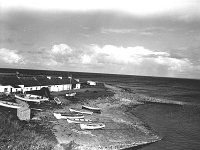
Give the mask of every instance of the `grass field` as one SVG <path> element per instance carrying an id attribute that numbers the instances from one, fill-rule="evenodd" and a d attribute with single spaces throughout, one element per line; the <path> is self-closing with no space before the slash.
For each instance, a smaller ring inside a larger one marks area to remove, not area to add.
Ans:
<path id="1" fill-rule="evenodd" d="M 53 149 L 57 142 L 49 127 L 48 126 L 44 126 L 45 120 L 41 121 L 40 123 L 38 122 L 32 122 L 20 121 L 16 116 L 16 110 L 12 110 L 2 107 L 0 107 L 0 149 L 5 150 L 49 150 Z"/>

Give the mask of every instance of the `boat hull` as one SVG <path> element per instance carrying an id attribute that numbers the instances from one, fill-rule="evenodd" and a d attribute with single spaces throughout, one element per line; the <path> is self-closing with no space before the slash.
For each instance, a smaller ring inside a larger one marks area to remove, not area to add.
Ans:
<path id="1" fill-rule="evenodd" d="M 105 128 L 105 124 L 101 123 L 98 123 L 94 124 L 80 124 L 80 128 L 83 130 L 92 130 Z"/>
<path id="2" fill-rule="evenodd" d="M 101 108 L 97 108 L 88 106 L 82 105 L 82 109 L 90 110 L 91 111 L 97 113 L 101 113 Z"/>
<path id="3" fill-rule="evenodd" d="M 80 118 L 78 119 L 68 119 L 70 118 L 67 119 L 68 123 L 74 123 L 78 124 L 83 123 L 89 123 L 93 121 L 89 119 Z"/>
<path id="4" fill-rule="evenodd" d="M 39 103 L 44 101 L 48 101 L 49 99 L 48 98 L 40 99 L 34 99 L 36 98 L 31 99 L 27 97 L 23 97 L 16 95 L 15 94 L 15 98 L 25 101 L 31 102 L 35 102 Z"/>
<path id="5" fill-rule="evenodd" d="M 9 102 L 4 101 L 0 101 L 0 105 L 6 107 L 13 108 L 17 109 L 22 107 L 24 106 L 17 103 Z"/>
<path id="6" fill-rule="evenodd" d="M 69 109 L 71 112 L 75 112 L 85 114 L 92 115 L 93 113 L 93 112 L 80 109 L 73 108 L 69 108 Z"/>
<path id="7" fill-rule="evenodd" d="M 76 95 L 76 92 L 72 93 L 68 93 L 67 92 L 66 97 L 71 97 Z"/>
<path id="8" fill-rule="evenodd" d="M 63 115 L 56 113 L 54 113 L 54 116 L 58 119 L 73 119 L 80 118 L 84 118 L 84 116 L 82 115 L 73 115 L 75 116 L 71 115 L 72 116 L 68 115 Z"/>
<path id="9" fill-rule="evenodd" d="M 58 106 L 59 105 L 62 103 L 59 99 L 60 98 L 55 97 L 54 100 Z"/>

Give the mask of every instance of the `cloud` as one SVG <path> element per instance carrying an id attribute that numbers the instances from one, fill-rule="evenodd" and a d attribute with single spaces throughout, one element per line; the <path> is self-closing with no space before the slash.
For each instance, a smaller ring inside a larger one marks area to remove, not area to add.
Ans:
<path id="1" fill-rule="evenodd" d="M 133 63 L 138 64 L 142 62 L 142 61 L 148 57 L 165 56 L 169 56 L 169 54 L 167 52 L 153 51 L 145 48 L 141 46 L 131 47 L 119 47 L 112 45 L 106 45 L 102 47 L 100 47 L 97 45 L 92 45 L 91 48 L 92 49 L 94 50 L 96 56 L 95 60 L 103 59 L 109 62 L 118 63 Z"/>
<path id="2" fill-rule="evenodd" d="M 54 45 L 51 50 L 51 52 L 54 56 L 54 54 L 62 55 L 71 54 L 73 50 L 66 44 L 61 44 L 57 45 Z"/>
<path id="3" fill-rule="evenodd" d="M 196 68 L 195 67 L 191 61 L 189 59 L 185 58 L 175 58 L 171 57 L 170 53 L 163 51 L 159 51 L 147 49 L 142 46 L 130 47 L 126 47 L 110 45 L 105 45 L 102 47 L 94 44 L 89 46 L 89 50 L 93 52 L 86 55 L 82 55 L 82 60 L 81 65 L 90 65 L 89 67 L 98 68 L 98 71 L 103 72 L 113 73 L 128 74 L 152 75 L 159 76 L 172 76 L 172 78 L 175 73 L 187 72 L 191 71 Z"/>
<path id="4" fill-rule="evenodd" d="M 4 63 L 13 64 L 18 64 L 16 63 L 23 64 L 24 62 L 23 57 L 20 55 L 19 55 L 17 50 L 10 50 L 5 48 L 1 48 L 0 51 L 0 60 L 4 62 Z"/>
<path id="5" fill-rule="evenodd" d="M 82 61 L 83 64 L 87 64 L 91 63 L 91 57 L 88 55 L 84 55 L 81 57 Z"/>
<path id="6" fill-rule="evenodd" d="M 174 71 L 182 72 L 186 70 L 189 70 L 193 68 L 192 65 L 192 63 L 187 59 L 186 58 L 182 59 L 173 58 L 167 57 L 161 57 L 161 56 L 157 58 L 156 57 L 155 62 L 162 65 L 168 66 L 168 69 Z"/>
<path id="7" fill-rule="evenodd" d="M 184 78 L 186 74 L 190 75 L 190 72 L 196 71 L 197 73 L 200 71 L 199 64 L 194 65 L 189 58 L 179 57 L 174 57 L 168 52 L 148 49 L 142 46 L 128 47 L 109 45 L 100 46 L 96 44 L 94 44 L 77 49 L 71 47 L 66 44 L 59 44 L 57 45 L 53 45 L 51 49 L 43 48 L 38 48 L 44 51 L 41 53 L 30 53 L 29 51 L 26 53 L 21 53 L 19 54 L 17 50 L 11 50 L 4 48 L 0 49 L 0 54 L 1 60 L 6 64 L 18 64 L 24 64 L 28 68 L 43 68 L 57 70 L 67 70 L 85 72 L 94 72 L 111 73 L 128 74 L 139 75 L 176 77 L 177 76 L 181 77 L 182 73 Z"/>
<path id="8" fill-rule="evenodd" d="M 53 64 L 57 64 L 55 62 L 60 63 L 58 64 L 72 63 L 73 61 L 74 55 L 73 57 L 74 53 L 74 49 L 73 49 L 69 46 L 66 44 L 60 44 L 56 45 L 53 45 L 50 51 L 49 52 L 49 56 L 50 56 L 52 60 L 51 61 L 55 63 L 51 63 Z"/>

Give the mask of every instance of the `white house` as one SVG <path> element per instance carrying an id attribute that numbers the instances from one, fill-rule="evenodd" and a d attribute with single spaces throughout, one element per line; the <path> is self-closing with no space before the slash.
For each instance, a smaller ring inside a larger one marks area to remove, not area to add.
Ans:
<path id="1" fill-rule="evenodd" d="M 26 86 L 24 87 L 23 88 L 23 92 L 36 90 L 40 90 L 41 88 L 41 86 Z"/>
<path id="2" fill-rule="evenodd" d="M 6 76 L 8 77 L 0 77 L 0 92 L 4 92 L 9 93 L 20 91 L 24 92 L 28 91 L 39 90 L 44 87 L 48 87 L 50 91 L 55 92 L 59 92 L 59 91 L 75 89 L 80 89 L 80 84 L 78 81 L 71 78 L 70 79 L 67 77 L 63 77 L 41 76 L 34 76 L 36 77 L 30 76 L 11 76 L 12 80 L 10 80 L 10 76 Z"/>
<path id="3" fill-rule="evenodd" d="M 73 88 L 76 89 L 80 89 L 81 85 L 80 83 L 76 83 L 75 87 Z"/>
<path id="4" fill-rule="evenodd" d="M 96 82 L 94 81 L 87 81 L 87 84 L 94 86 L 96 85 Z"/>
<path id="5" fill-rule="evenodd" d="M 10 92 L 22 92 L 22 88 L 20 86 L 16 85 L 12 86 L 12 91 Z"/>
<path id="6" fill-rule="evenodd" d="M 63 90 L 71 90 L 72 88 L 72 84 L 64 84 L 63 86 Z"/>
<path id="7" fill-rule="evenodd" d="M 13 87 L 9 85 L 0 85 L 0 92 L 8 93 L 7 92 L 9 93 L 13 91 L 12 90 Z"/>
<path id="8" fill-rule="evenodd" d="M 63 85 L 49 85 L 49 90 L 52 92 L 56 92 L 63 91 Z"/>
<path id="9" fill-rule="evenodd" d="M 0 92 L 9 93 L 15 92 L 22 91 L 22 88 L 16 85 L 17 86 L 5 85 L 0 85 Z"/>

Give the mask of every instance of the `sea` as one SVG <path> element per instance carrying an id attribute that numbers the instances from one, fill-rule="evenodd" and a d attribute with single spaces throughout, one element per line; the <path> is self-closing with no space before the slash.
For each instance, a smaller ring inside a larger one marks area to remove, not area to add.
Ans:
<path id="1" fill-rule="evenodd" d="M 190 79 L 168 78 L 159 77 L 137 76 L 124 75 L 106 74 L 91 73 L 69 72 L 48 71 L 16 70 L 5 69 L 0 71 L 14 72 L 18 71 L 20 73 L 61 75 L 73 75 L 74 78 L 78 78 L 86 80 L 91 80 L 108 83 L 129 89 L 135 93 L 142 94 L 151 97 L 172 101 L 176 101 L 187 102 L 187 105 L 162 104 L 154 103 L 149 103 L 142 105 L 137 106 L 135 109 L 131 109 L 130 111 L 144 122 L 149 125 L 151 129 L 157 133 L 163 140 L 137 148 L 137 150 L 200 150 L 200 80 L 196 79 Z M 127 150 L 135 150 L 135 148 L 130 148 Z"/>
<path id="2" fill-rule="evenodd" d="M 102 81 L 119 86 L 130 89 L 135 93 L 142 94 L 151 97 L 172 101 L 176 101 L 187 102 L 187 105 L 162 104 L 154 103 L 149 103 L 142 105 L 140 105 L 134 109 L 131 109 L 132 113 L 149 125 L 151 129 L 157 133 L 162 139 L 160 141 L 137 148 L 137 149 L 142 150 L 200 150 L 200 80 L 190 79 L 166 78 L 158 77 L 136 76 L 112 75 L 108 75 L 108 76 L 96 78 L 96 80 Z M 135 150 L 136 148 L 130 148 L 126 150 Z"/>

